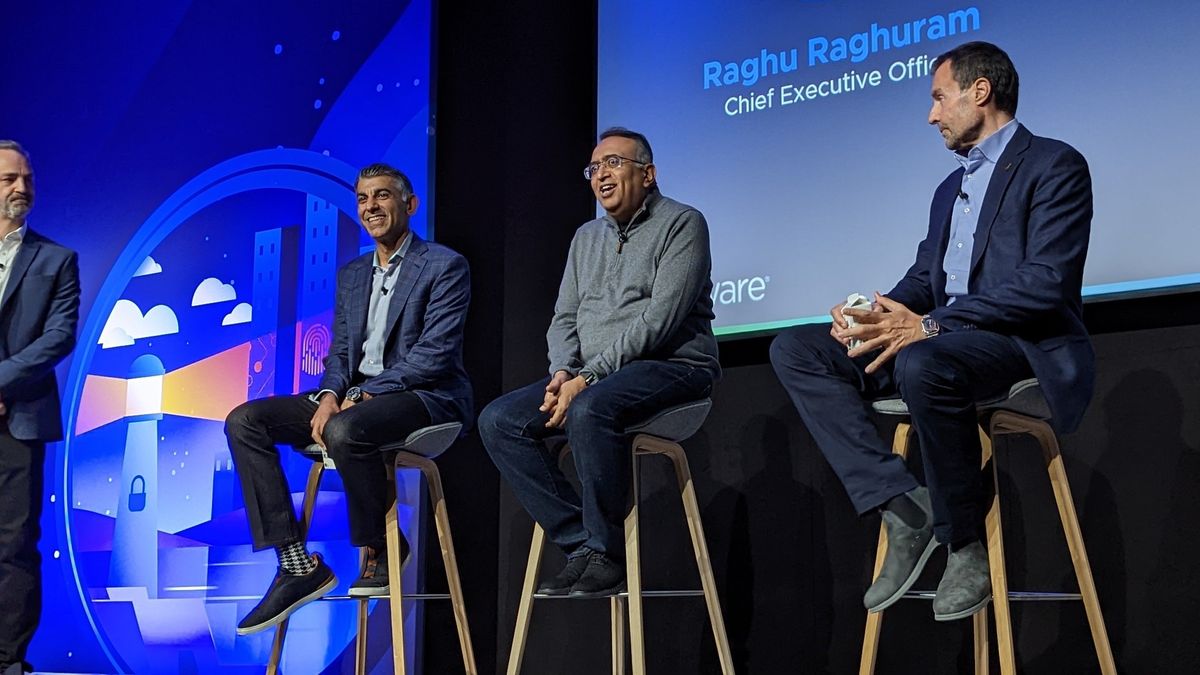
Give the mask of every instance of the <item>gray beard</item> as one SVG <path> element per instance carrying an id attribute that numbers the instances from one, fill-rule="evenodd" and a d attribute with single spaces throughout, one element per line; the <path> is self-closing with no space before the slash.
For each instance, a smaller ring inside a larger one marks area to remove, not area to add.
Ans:
<path id="1" fill-rule="evenodd" d="M 2 208 L 0 211 L 6 219 L 13 220 L 22 218 L 28 214 L 31 209 L 30 205 L 17 206 L 10 202 L 5 201 Z"/>

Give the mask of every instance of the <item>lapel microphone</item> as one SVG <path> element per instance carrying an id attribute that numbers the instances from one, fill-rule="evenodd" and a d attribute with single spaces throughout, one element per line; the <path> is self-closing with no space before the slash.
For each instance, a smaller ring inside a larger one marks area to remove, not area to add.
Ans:
<path id="1" fill-rule="evenodd" d="M 964 201 L 968 201 L 968 194 L 960 187 L 958 190 L 957 196 Z"/>

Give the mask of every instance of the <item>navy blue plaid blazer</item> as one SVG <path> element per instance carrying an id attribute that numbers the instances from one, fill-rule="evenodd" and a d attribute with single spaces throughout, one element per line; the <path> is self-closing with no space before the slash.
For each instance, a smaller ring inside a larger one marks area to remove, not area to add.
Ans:
<path id="1" fill-rule="evenodd" d="M 383 372 L 360 383 L 361 390 L 372 395 L 401 391 L 415 392 L 426 406 L 433 423 L 461 422 L 468 428 L 473 418 L 472 388 L 463 363 L 463 334 L 470 297 L 470 273 L 465 258 L 447 247 L 423 240 L 414 234 L 390 294 Z M 350 262 L 339 271 L 334 314 L 333 339 L 320 386 L 343 396 L 357 376 L 357 369 L 363 358 L 363 346 L 372 282 L 373 260 L 376 254 L 372 251 Z"/>

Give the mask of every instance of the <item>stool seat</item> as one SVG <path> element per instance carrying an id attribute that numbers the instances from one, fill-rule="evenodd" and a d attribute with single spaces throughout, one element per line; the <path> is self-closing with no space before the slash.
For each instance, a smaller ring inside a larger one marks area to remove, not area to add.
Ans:
<path id="1" fill-rule="evenodd" d="M 996 410 L 1005 410 L 1047 421 L 1051 416 L 1050 411 L 1037 378 L 1030 378 L 1013 383 L 1006 395 L 978 403 L 977 408 L 981 413 Z M 888 415 L 905 416 L 909 415 L 908 406 L 902 398 L 895 397 L 876 400 L 872 402 L 872 409 L 876 412 Z"/>
<path id="2" fill-rule="evenodd" d="M 711 408 L 711 399 L 705 399 L 672 407 L 658 413 L 646 420 L 628 428 L 626 433 L 651 435 L 673 442 L 683 441 L 695 434 L 703 424 Z"/>

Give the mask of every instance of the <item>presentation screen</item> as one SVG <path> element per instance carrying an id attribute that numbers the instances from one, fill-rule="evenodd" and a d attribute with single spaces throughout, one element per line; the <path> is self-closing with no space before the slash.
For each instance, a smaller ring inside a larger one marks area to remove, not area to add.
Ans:
<path id="1" fill-rule="evenodd" d="M 1088 159 L 1094 184 L 1095 213 L 1085 277 L 1085 296 L 1095 297 L 1200 284 L 1200 229 L 1188 186 L 1199 144 L 1191 123 L 1199 106 L 1200 4 L 1162 1 L 956 2 L 921 1 L 898 3 L 809 0 L 646 2 L 600 0 L 598 42 L 598 128 L 620 125 L 646 133 L 653 146 L 662 193 L 701 209 L 711 230 L 717 334 L 743 334 L 827 319 L 829 308 L 852 292 L 888 291 L 908 268 L 925 233 L 933 190 L 958 164 L 935 127 L 929 126 L 931 63 L 940 54 L 961 43 L 984 39 L 1007 50 L 1021 76 L 1018 120 L 1035 134 L 1068 141 Z"/>

